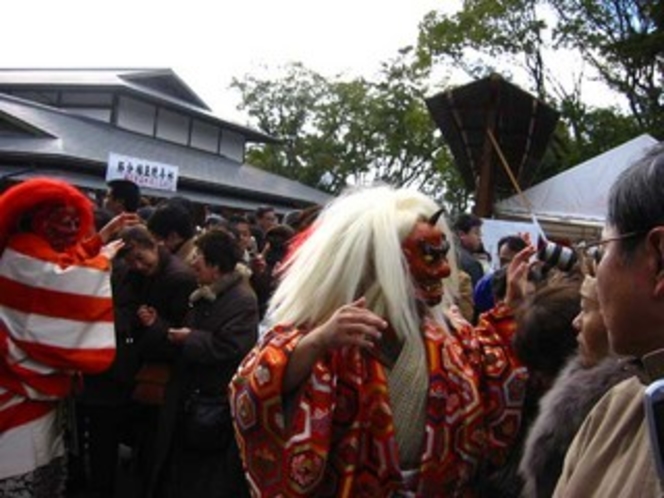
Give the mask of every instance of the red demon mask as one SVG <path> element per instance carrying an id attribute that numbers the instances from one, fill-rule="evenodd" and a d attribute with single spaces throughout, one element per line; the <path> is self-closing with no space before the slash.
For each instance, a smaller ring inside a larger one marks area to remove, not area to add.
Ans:
<path id="1" fill-rule="evenodd" d="M 403 243 L 402 246 L 417 294 L 417 298 L 431 306 L 435 305 L 441 302 L 443 295 L 443 285 L 442 280 L 450 275 L 451 271 L 447 258 L 447 254 L 450 248 L 450 244 L 446 239 L 442 231 L 431 220 L 418 222 Z"/>

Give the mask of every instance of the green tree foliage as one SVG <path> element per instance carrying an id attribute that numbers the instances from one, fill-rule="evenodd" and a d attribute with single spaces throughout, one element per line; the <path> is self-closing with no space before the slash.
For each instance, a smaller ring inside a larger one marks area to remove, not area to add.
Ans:
<path id="1" fill-rule="evenodd" d="M 282 144 L 254 147 L 248 153 L 248 161 L 257 166 L 334 194 L 338 193 L 349 185 L 381 182 L 420 189 L 457 210 L 467 207 L 468 194 L 457 188 L 461 183 L 449 153 L 440 140 L 435 138 L 437 130 L 424 104 L 424 73 L 410 61 L 411 49 L 404 49 L 394 59 L 384 63 L 374 82 L 361 78 L 350 79 L 339 77 L 328 79 L 296 63 L 283 68 L 284 74 L 267 78 L 248 76 L 241 80 L 235 79 L 232 85 L 241 92 L 243 103 L 242 107 L 263 131 L 283 139 Z"/>
<path id="2" fill-rule="evenodd" d="M 539 181 L 647 131 L 661 138 L 664 120 L 661 74 L 657 72 L 657 59 L 661 65 L 664 7 L 661 0 L 465 0 L 462 9 L 450 16 L 432 11 L 422 20 L 416 51 L 406 48 L 384 64 L 376 78 L 326 78 L 296 63 L 285 67 L 282 75 L 262 78 L 253 74 L 232 83 L 242 94 L 243 108 L 259 128 L 282 139 L 282 143 L 251 148 L 247 156 L 250 163 L 336 195 L 348 185 L 379 181 L 421 189 L 456 212 L 467 211 L 471 193 L 466 191 L 450 155 L 424 105 L 424 97 L 434 94 L 426 85 L 439 68 L 462 69 L 474 80 L 497 72 L 513 82 L 525 74 L 527 83 L 517 83 L 562 112 L 562 121 L 533 181 Z M 631 113 L 613 107 L 592 108 L 583 101 L 584 66 L 567 70 L 577 78 L 571 88 L 557 77 L 561 72 L 559 51 L 574 49 L 610 88 L 627 98 Z"/>
<path id="3" fill-rule="evenodd" d="M 546 25 L 537 9 L 538 2 L 534 0 L 466 0 L 461 10 L 454 14 L 450 15 L 434 11 L 428 14 L 421 23 L 417 52 L 421 65 L 432 67 L 438 64 L 452 64 L 456 67 L 463 70 L 474 79 L 479 79 L 497 71 L 510 80 L 511 68 L 517 68 L 527 72 L 539 97 L 545 98 L 545 81 L 546 77 L 542 53 Z"/>
<path id="4" fill-rule="evenodd" d="M 623 142 L 643 132 L 650 132 L 656 136 L 661 133 L 662 105 L 661 83 L 656 86 L 655 55 L 664 45 L 657 33 L 661 33 L 662 1 L 594 0 L 466 0 L 461 10 L 452 15 L 430 12 L 421 24 L 417 53 L 423 68 L 452 63 L 476 79 L 498 71 L 510 81 L 517 72 L 527 79 L 526 89 L 559 110 L 563 121 L 534 181 L 541 180 Z M 572 88 L 566 87 L 557 76 L 561 70 L 558 49 L 576 49 L 609 87 L 625 96 L 631 105 L 632 114 L 613 107 L 596 109 L 585 104 L 581 90 L 582 70 Z"/>
<path id="5" fill-rule="evenodd" d="M 664 126 L 664 91 L 662 87 L 662 69 L 664 54 L 664 0 L 557 0 L 550 3 L 560 17 L 555 32 L 557 44 L 579 50 L 586 61 L 594 67 L 607 85 L 627 98 L 634 117 L 642 127 L 659 134 Z"/>

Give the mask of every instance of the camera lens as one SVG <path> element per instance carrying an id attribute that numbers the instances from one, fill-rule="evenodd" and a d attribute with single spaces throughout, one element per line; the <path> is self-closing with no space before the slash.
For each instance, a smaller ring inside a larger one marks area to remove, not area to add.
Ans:
<path id="1" fill-rule="evenodd" d="M 577 256 L 575 252 L 572 248 L 541 239 L 539 240 L 538 247 L 538 259 L 550 266 L 554 266 L 563 271 L 570 271 L 577 261 Z"/>

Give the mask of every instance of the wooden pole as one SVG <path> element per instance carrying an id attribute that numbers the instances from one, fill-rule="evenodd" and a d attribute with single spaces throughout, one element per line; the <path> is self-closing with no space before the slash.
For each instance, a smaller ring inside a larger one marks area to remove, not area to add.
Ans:
<path id="1" fill-rule="evenodd" d="M 520 187 L 500 147 L 491 130 L 487 130 L 487 135 L 498 157 L 500 162 L 523 204 L 527 210 L 531 217 L 531 219 L 539 232 L 540 235 L 545 241 L 547 238 L 533 211 L 532 205 L 527 197 Z"/>

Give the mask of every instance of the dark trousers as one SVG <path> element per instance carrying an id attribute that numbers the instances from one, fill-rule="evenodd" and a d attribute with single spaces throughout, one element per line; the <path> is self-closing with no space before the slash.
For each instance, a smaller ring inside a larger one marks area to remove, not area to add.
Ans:
<path id="1" fill-rule="evenodd" d="M 79 437 L 82 448 L 81 454 L 86 468 L 87 484 L 86 488 L 102 498 L 110 498 L 114 496 L 117 483 L 117 474 L 119 459 L 119 445 L 123 442 L 132 445 L 132 407 L 128 405 L 117 406 L 97 405 L 78 403 L 77 408 L 77 417 L 79 425 Z"/>

